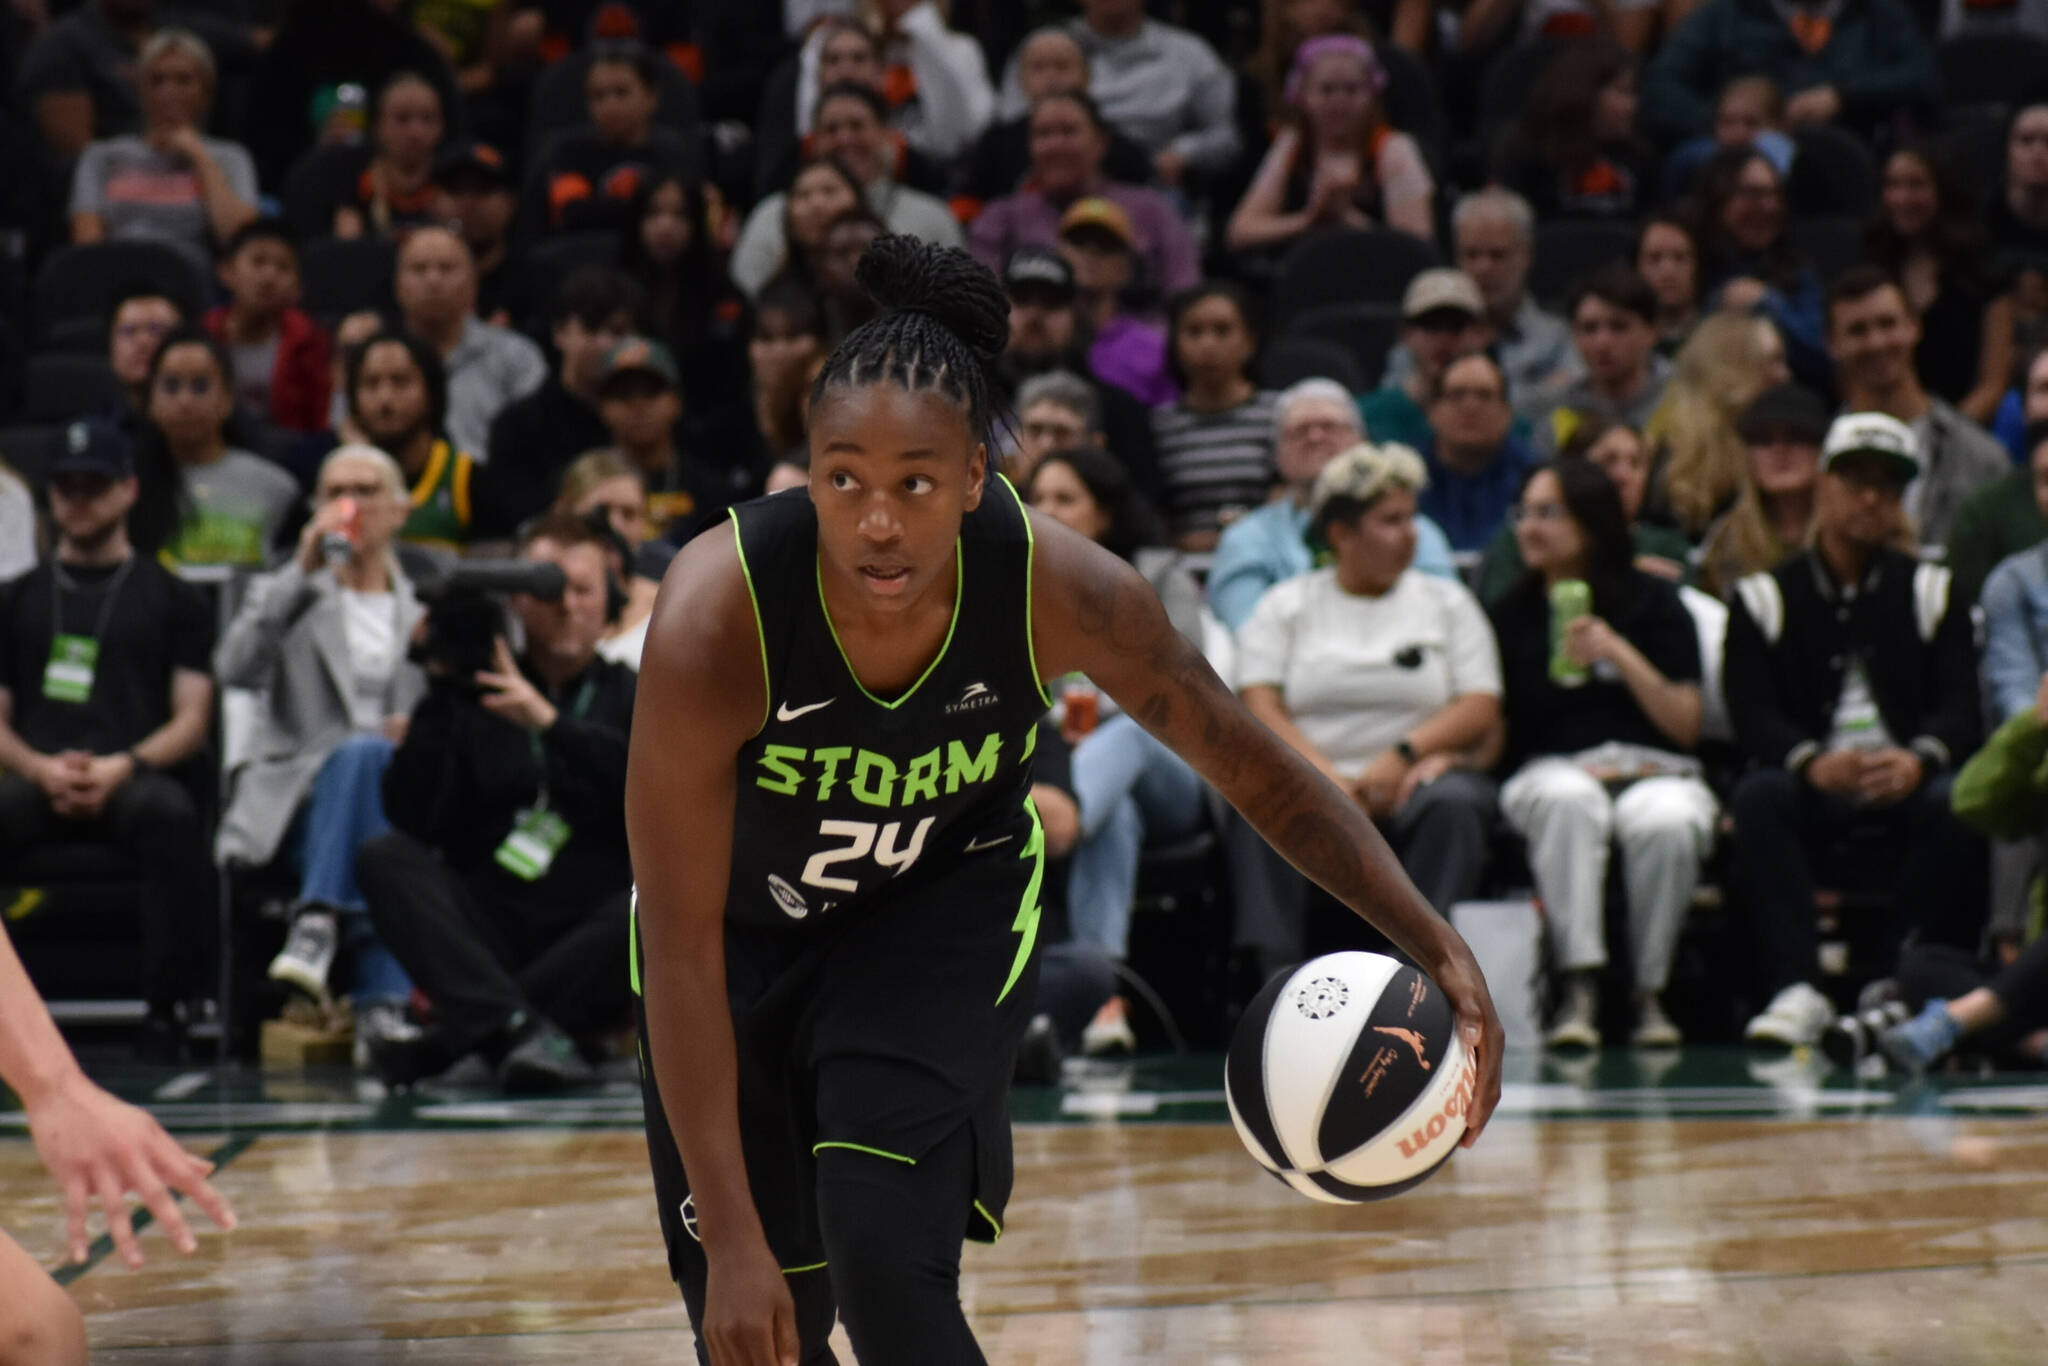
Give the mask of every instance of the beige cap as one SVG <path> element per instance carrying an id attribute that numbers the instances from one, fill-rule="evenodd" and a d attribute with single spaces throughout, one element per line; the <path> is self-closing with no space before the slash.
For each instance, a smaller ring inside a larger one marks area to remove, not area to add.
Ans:
<path id="1" fill-rule="evenodd" d="M 1485 305 L 1480 289 L 1468 274 L 1455 268 L 1433 268 L 1419 273 L 1411 280 L 1403 296 L 1402 313 L 1403 320 L 1412 320 L 1431 312 L 1448 309 L 1463 312 L 1477 319 L 1485 313 Z"/>

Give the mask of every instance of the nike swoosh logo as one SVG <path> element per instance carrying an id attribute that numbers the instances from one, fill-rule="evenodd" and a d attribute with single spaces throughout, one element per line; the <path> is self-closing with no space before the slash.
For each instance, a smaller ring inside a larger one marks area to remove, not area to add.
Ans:
<path id="1" fill-rule="evenodd" d="M 806 714 L 830 706 L 835 699 L 827 700 L 797 708 L 792 708 L 785 702 L 779 707 L 775 718 L 782 723 L 792 721 Z"/>
<path id="2" fill-rule="evenodd" d="M 970 853 L 998 847 L 1009 842 L 1014 837 L 1007 835 L 991 839 L 984 839 L 978 838 L 967 845 L 964 852 Z"/>

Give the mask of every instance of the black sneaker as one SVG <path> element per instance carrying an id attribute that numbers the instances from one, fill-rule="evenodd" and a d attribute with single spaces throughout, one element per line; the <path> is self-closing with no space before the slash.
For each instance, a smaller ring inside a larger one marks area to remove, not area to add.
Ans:
<path id="1" fill-rule="evenodd" d="M 1032 1018 L 1020 1042 L 1014 1066 L 1013 1079 L 1018 1084 L 1050 1086 L 1059 1084 L 1063 1054 L 1056 1026 L 1049 1015 L 1040 1013 Z"/>
<path id="2" fill-rule="evenodd" d="M 404 1031 L 376 1030 L 358 1037 L 357 1043 L 366 1055 L 368 1066 L 388 1088 L 405 1088 L 446 1071 L 458 1060 L 439 1033 L 412 1028 Z"/>
<path id="3" fill-rule="evenodd" d="M 506 1091 L 517 1094 L 541 1094 L 594 1085 L 601 1080 L 599 1073 L 581 1054 L 574 1042 L 552 1022 L 542 1017 L 530 1032 L 507 1053 L 499 1069 L 500 1084 Z"/>
<path id="4" fill-rule="evenodd" d="M 1823 1031 L 1819 1043 L 1822 1052 L 1835 1067 L 1854 1071 L 1864 1059 L 1875 1054 L 1884 1031 L 1908 1019 L 1911 1014 L 1901 1000 L 1883 999 L 1851 1015 L 1841 1016 Z"/>

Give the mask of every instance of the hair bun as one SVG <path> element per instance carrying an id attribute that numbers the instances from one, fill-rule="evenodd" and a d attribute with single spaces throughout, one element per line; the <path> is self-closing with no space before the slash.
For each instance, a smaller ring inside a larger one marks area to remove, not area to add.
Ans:
<path id="1" fill-rule="evenodd" d="M 981 358 L 994 359 L 1005 349 L 1009 336 L 1009 301 L 995 275 L 963 249 L 938 246 L 904 234 L 885 234 L 873 240 L 856 267 L 856 280 L 871 298 L 889 312 L 921 312 L 933 318 Z"/>

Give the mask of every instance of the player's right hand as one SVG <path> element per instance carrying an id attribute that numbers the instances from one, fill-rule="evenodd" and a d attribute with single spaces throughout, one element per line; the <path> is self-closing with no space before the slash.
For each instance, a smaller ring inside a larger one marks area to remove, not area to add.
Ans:
<path id="1" fill-rule="evenodd" d="M 708 1256 L 703 1332 L 712 1366 L 798 1366 L 799 1346 L 793 1299 L 775 1259 L 764 1240 L 732 1248 L 716 1256 Z"/>

